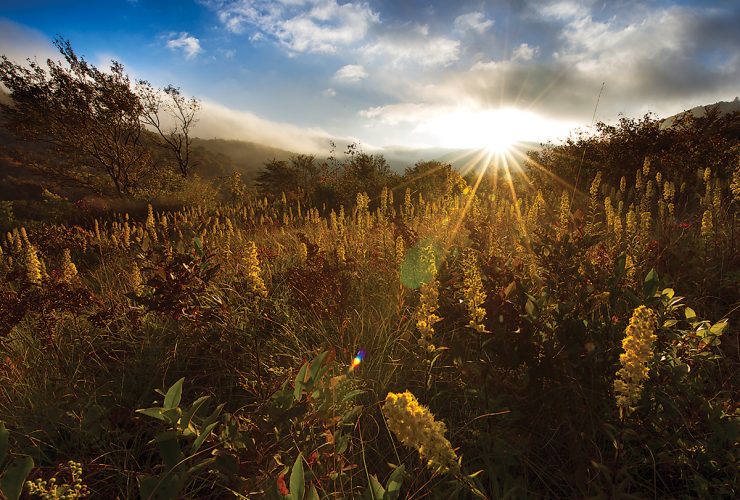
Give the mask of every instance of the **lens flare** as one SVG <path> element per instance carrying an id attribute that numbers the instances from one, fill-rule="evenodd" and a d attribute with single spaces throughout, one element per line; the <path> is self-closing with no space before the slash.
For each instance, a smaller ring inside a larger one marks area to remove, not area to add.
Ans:
<path id="1" fill-rule="evenodd" d="M 360 365 L 363 360 L 365 356 L 366 351 L 364 349 L 360 349 L 355 356 L 352 361 L 350 366 L 349 371 L 350 372 L 354 371 Z"/>

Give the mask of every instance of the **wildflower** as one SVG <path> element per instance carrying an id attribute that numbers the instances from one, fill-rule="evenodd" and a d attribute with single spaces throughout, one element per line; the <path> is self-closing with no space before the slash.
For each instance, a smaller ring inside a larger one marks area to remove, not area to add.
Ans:
<path id="1" fill-rule="evenodd" d="M 569 197 L 566 191 L 563 191 L 561 195 L 558 222 L 558 224 L 561 234 L 564 234 L 567 230 L 570 219 L 571 212 L 570 211 L 570 202 Z"/>
<path id="2" fill-rule="evenodd" d="M 594 199 L 597 197 L 601 183 L 602 179 L 602 172 L 598 171 L 590 187 L 589 192 L 591 198 Z"/>
<path id="3" fill-rule="evenodd" d="M 129 283 L 132 289 L 136 294 L 140 294 L 143 290 L 142 281 L 143 283 L 141 272 L 139 267 L 137 263 L 134 263 L 129 276 Z"/>
<path id="4" fill-rule="evenodd" d="M 420 300 L 419 307 L 416 312 L 416 326 L 420 334 L 419 343 L 422 347 L 427 348 L 430 340 L 434 333 L 433 325 L 442 319 L 435 312 L 438 306 L 438 283 L 436 279 L 436 262 L 433 248 L 429 245 L 422 250 L 422 254 L 420 258 L 420 264 L 427 267 L 421 270 L 427 275 L 427 278 L 420 288 Z"/>
<path id="5" fill-rule="evenodd" d="M 308 251 L 307 246 L 304 242 L 300 242 L 302 243 L 299 243 L 298 251 L 298 255 L 300 262 L 305 263 L 307 259 L 308 255 Z"/>
<path id="6" fill-rule="evenodd" d="M 405 247 L 403 238 L 399 235 L 396 239 L 395 244 L 395 255 L 396 261 L 399 265 L 403 262 L 405 254 Z"/>
<path id="7" fill-rule="evenodd" d="M 425 407 L 420 404 L 411 392 L 407 391 L 403 393 L 388 393 L 383 408 L 388 427 L 401 442 L 407 446 L 417 449 L 421 457 L 427 460 L 427 467 L 445 472 L 449 470 L 457 471 L 459 467 L 456 455 L 450 443 L 445 437 L 446 427 L 443 422 L 435 420 L 434 415 Z"/>
<path id="8" fill-rule="evenodd" d="M 346 252 L 344 244 L 340 243 L 337 245 L 336 252 L 338 262 L 343 263 L 346 261 Z"/>
<path id="9" fill-rule="evenodd" d="M 621 193 L 625 193 L 626 189 L 626 177 L 624 176 L 622 176 L 620 180 L 620 189 Z"/>
<path id="10" fill-rule="evenodd" d="M 653 357 L 652 346 L 657 337 L 655 335 L 656 321 L 654 311 L 644 306 L 639 306 L 634 311 L 626 330 L 622 344 L 624 351 L 620 356 L 620 362 L 622 367 L 618 370 L 614 385 L 617 407 L 627 412 L 631 411 L 639 400 L 642 393 L 643 384 L 649 378 L 649 368 L 647 364 Z"/>
<path id="11" fill-rule="evenodd" d="M 483 307 L 487 297 L 483 287 L 482 279 L 478 268 L 476 255 L 471 251 L 467 251 L 463 259 L 464 286 L 463 291 L 465 305 L 468 312 L 469 322 L 467 326 L 479 332 L 487 332 L 483 323 L 485 321 L 486 311 Z"/>
<path id="12" fill-rule="evenodd" d="M 37 285 L 41 284 L 43 275 L 42 270 L 42 264 L 37 254 L 36 248 L 32 245 L 29 244 L 24 247 L 25 251 L 24 255 L 25 259 L 26 277 L 29 283 Z"/>
<path id="13" fill-rule="evenodd" d="M 75 265 L 72 261 L 69 249 L 65 249 L 63 255 L 61 270 L 61 280 L 66 283 L 70 283 L 77 275 L 78 273 L 77 269 Z"/>
<path id="14" fill-rule="evenodd" d="M 52 478 L 47 481 L 40 478 L 33 481 L 26 481 L 26 487 L 29 494 L 43 498 L 56 499 L 67 499 L 72 500 L 86 497 L 91 493 L 88 487 L 83 481 L 82 477 L 83 469 L 80 463 L 71 460 L 67 463 L 72 479 L 71 483 L 66 483 L 58 484 L 56 478 Z"/>
<path id="15" fill-rule="evenodd" d="M 700 234 L 703 241 L 707 244 L 710 242 L 714 234 L 714 228 L 712 218 L 712 214 L 710 210 L 705 210 L 702 217 Z"/>
<path id="16" fill-rule="evenodd" d="M 256 246 L 253 241 L 248 241 L 246 246 L 247 252 L 246 259 L 245 257 L 247 268 L 247 279 L 251 288 L 251 291 L 256 295 L 266 297 L 268 293 L 261 275 L 261 269 Z"/>
<path id="17" fill-rule="evenodd" d="M 157 241 L 156 230 L 156 223 L 153 211 L 153 208 L 151 204 L 147 204 L 147 217 L 145 223 L 145 227 L 149 233 L 152 240 L 156 242 Z"/>

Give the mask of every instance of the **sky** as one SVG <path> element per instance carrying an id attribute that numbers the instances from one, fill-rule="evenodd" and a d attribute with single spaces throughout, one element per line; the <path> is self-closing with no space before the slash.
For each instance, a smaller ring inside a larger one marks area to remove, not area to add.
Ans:
<path id="1" fill-rule="evenodd" d="M 664 117 L 695 106 L 734 99 L 740 92 L 740 1 L 716 1 L 541 1 L 519 0 L 476 1 L 198 0 L 164 1 L 130 0 L 82 1 L 0 0 L 0 52 L 15 60 L 60 58 L 51 42 L 57 35 L 69 40 L 76 52 L 98 67 L 107 67 L 112 59 L 121 62 L 131 76 L 161 86 L 172 84 L 203 101 L 196 135 L 255 141 L 299 152 L 328 153 L 329 139 L 358 141 L 365 149 L 438 147 L 499 149 L 520 141 L 545 142 L 563 140 L 573 128 L 591 125 L 593 119 L 615 123 L 621 115 L 637 118 L 650 111 Z"/>

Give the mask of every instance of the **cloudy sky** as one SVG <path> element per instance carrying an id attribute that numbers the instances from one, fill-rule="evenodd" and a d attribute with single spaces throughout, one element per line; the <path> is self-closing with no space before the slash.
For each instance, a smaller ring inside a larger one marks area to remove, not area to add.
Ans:
<path id="1" fill-rule="evenodd" d="M 515 141 L 542 141 L 562 139 L 572 127 L 589 125 L 601 87 L 605 83 L 595 118 L 613 122 L 622 114 L 635 118 L 650 110 L 664 117 L 697 105 L 732 99 L 740 93 L 740 5 L 739 1 L 550 1 L 516 0 L 478 1 L 357 1 L 319 0 L 81 1 L 0 0 L 0 52 L 16 59 L 56 57 L 50 42 L 58 34 L 70 40 L 75 50 L 97 65 L 107 65 L 111 58 L 122 62 L 130 74 L 158 85 L 174 84 L 203 101 L 199 135 L 251 140 L 297 150 L 326 153 L 330 137 L 359 139 L 366 148 L 394 146 L 417 147 L 433 146 L 471 148 Z"/>

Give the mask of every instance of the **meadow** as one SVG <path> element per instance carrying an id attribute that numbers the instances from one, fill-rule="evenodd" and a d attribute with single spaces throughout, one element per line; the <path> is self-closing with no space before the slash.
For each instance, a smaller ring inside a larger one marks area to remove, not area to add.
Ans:
<path id="1" fill-rule="evenodd" d="M 239 190 L 231 202 L 93 216 L 79 223 L 12 223 L 0 241 L 0 421 L 0 469 L 6 498 L 446 498 L 736 498 L 738 494 L 738 338 L 735 324 L 738 306 L 737 208 L 740 197 L 740 170 L 722 176 L 704 164 L 682 174 L 647 161 L 635 173 L 610 183 L 607 173 L 584 170 L 586 193 L 552 183 L 536 187 L 501 167 L 469 181 L 455 174 L 430 198 L 401 184 L 336 207 L 306 205 L 285 195 L 264 196 Z"/>

